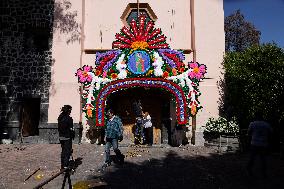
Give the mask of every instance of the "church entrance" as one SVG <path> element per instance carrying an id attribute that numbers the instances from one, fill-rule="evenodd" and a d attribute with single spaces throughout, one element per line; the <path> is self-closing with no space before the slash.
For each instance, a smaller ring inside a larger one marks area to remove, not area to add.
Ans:
<path id="1" fill-rule="evenodd" d="M 107 104 L 107 109 L 111 108 L 122 120 L 124 127 L 124 142 L 129 143 L 134 143 L 135 123 L 135 115 L 133 109 L 133 105 L 134 101 L 140 100 L 143 108 L 143 112 L 147 112 L 150 114 L 152 122 L 153 134 L 152 133 L 153 144 L 159 144 L 163 143 L 170 144 L 171 142 L 171 134 L 172 128 L 176 122 L 175 113 L 175 106 L 173 102 L 171 94 L 167 91 L 155 88 L 149 88 L 140 87 L 136 88 L 130 88 L 113 93 L 108 97 Z"/>
<path id="2" fill-rule="evenodd" d="M 132 20 L 129 27 L 124 26 L 119 33 L 115 35 L 116 40 L 112 44 L 112 49 L 105 52 L 96 51 L 96 59 L 94 67 L 86 65 L 78 69 L 76 74 L 80 83 L 83 84 L 82 96 L 83 100 L 82 109 L 84 113 L 83 133 L 87 135 L 89 130 L 92 130 L 92 125 L 97 128 L 105 126 L 107 120 L 105 116 L 105 110 L 109 108 L 113 109 L 115 113 L 121 117 L 124 124 L 124 133 L 125 137 L 124 142 L 134 143 L 134 134 L 135 116 L 132 107 L 133 102 L 140 100 L 143 106 L 143 110 L 149 112 L 152 118 L 153 138 L 153 144 L 167 143 L 174 145 L 181 145 L 184 133 L 183 129 L 188 125 L 190 117 L 194 117 L 201 106 L 198 100 L 200 93 L 198 88 L 199 82 L 204 76 L 206 72 L 206 66 L 195 62 L 185 63 L 185 56 L 183 51 L 171 49 L 160 29 L 154 28 L 154 22 L 146 20 L 145 15 L 140 15 L 136 20 Z"/>

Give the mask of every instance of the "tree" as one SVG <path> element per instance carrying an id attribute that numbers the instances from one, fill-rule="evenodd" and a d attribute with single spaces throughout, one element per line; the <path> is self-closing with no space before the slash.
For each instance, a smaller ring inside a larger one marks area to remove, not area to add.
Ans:
<path id="1" fill-rule="evenodd" d="M 256 29 L 252 23 L 245 21 L 244 17 L 241 13 L 239 9 L 237 11 L 230 15 L 225 18 L 225 44 L 226 52 L 233 51 L 235 51 L 240 52 L 253 45 L 257 45 L 259 44 L 261 32 Z"/>
<path id="2" fill-rule="evenodd" d="M 223 92 L 223 113 L 226 114 L 229 112 L 229 117 L 236 116 L 241 127 L 243 128 L 247 128 L 248 124 L 254 117 L 255 112 L 260 111 L 264 114 L 264 118 L 270 122 L 275 127 L 279 126 L 281 120 L 284 120 L 284 73 L 284 50 L 274 44 L 263 44 L 265 45 L 253 46 L 241 52 L 228 52 L 224 58 L 223 64 L 225 73 L 224 74 Z"/>

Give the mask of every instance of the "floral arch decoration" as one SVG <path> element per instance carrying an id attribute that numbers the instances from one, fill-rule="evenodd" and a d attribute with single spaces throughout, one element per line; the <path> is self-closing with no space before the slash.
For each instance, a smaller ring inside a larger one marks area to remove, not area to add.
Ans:
<path id="1" fill-rule="evenodd" d="M 83 67 L 78 69 L 76 75 L 78 78 L 79 83 L 83 84 L 82 98 L 84 103 L 82 108 L 88 119 L 93 119 L 96 126 L 104 126 L 104 109 L 108 95 L 119 90 L 124 90 L 130 87 L 155 87 L 172 93 L 176 100 L 177 104 L 176 112 L 178 124 L 186 124 L 189 116 L 195 115 L 201 107 L 197 97 L 201 95 L 198 88 L 200 80 L 202 80 L 206 71 L 206 66 L 195 62 L 184 63 L 185 57 L 182 51 L 170 49 L 169 45 L 166 42 L 166 37 L 161 33 L 161 29 L 154 28 L 154 21 L 146 22 L 145 15 L 140 15 L 138 21 L 132 20 L 130 24 L 130 29 L 125 26 L 115 36 L 116 40 L 112 44 L 114 50 L 110 50 L 106 52 L 97 52 L 96 57 L 95 66 L 84 65 Z"/>

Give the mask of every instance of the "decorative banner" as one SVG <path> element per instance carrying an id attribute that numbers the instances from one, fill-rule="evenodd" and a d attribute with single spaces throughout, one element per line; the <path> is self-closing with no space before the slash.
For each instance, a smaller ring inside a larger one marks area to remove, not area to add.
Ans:
<path id="1" fill-rule="evenodd" d="M 104 53 L 97 52 L 94 68 L 90 66 L 84 66 L 78 69 L 76 75 L 79 83 L 83 84 L 82 99 L 83 97 L 83 109 L 88 119 L 93 119 L 96 126 L 104 126 L 105 113 L 104 109 L 109 95 L 119 90 L 123 90 L 132 87 L 139 87 L 158 88 L 166 90 L 174 95 L 176 102 L 176 113 L 178 124 L 182 125 L 187 124 L 189 117 L 195 115 L 201 107 L 197 97 L 201 95 L 198 88 L 200 80 L 203 79 L 206 72 L 206 66 L 196 62 L 184 63 L 185 57 L 181 51 L 170 49 L 166 41 L 166 37 L 162 34 L 161 29 L 156 29 L 152 21 L 146 22 L 145 15 L 139 15 L 139 21 L 132 20 L 130 24 L 130 29 L 124 26 L 119 33 L 115 35 L 116 40 L 112 45 L 115 50 L 111 50 Z"/>

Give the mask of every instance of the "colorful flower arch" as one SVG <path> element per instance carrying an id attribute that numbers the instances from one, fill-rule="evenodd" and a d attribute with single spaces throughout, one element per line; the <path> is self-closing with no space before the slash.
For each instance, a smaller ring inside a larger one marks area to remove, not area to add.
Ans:
<path id="1" fill-rule="evenodd" d="M 93 119 L 96 126 L 104 126 L 104 109 L 107 98 L 111 93 L 131 87 L 153 87 L 166 90 L 174 95 L 177 102 L 176 112 L 178 124 L 186 124 L 189 116 L 194 116 L 201 107 L 197 97 L 201 95 L 198 89 L 200 80 L 203 79 L 206 72 L 206 66 L 195 62 L 184 63 L 185 57 L 182 51 L 172 50 L 166 42 L 166 37 L 161 33 L 161 29 L 155 29 L 153 21 L 145 22 L 145 16 L 141 15 L 138 22 L 134 20 L 131 21 L 130 28 L 123 27 L 120 32 L 115 35 L 116 39 L 112 45 L 114 49 L 103 53 L 100 52 L 96 53 L 96 59 L 94 67 L 86 65 L 78 69 L 76 75 L 78 78 L 79 83 L 83 84 L 82 98 L 84 99 L 83 111 L 85 112 L 88 119 Z"/>

